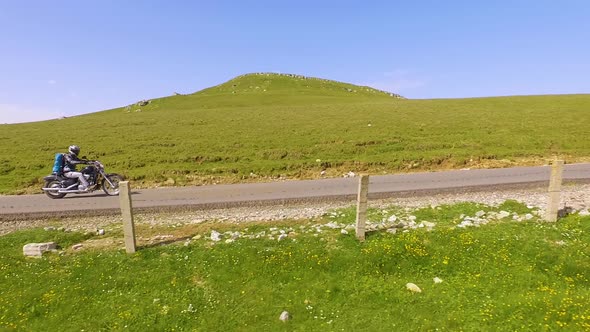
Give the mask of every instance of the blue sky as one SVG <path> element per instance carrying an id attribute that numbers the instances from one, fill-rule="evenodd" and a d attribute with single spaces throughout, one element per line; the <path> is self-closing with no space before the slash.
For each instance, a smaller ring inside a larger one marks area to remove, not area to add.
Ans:
<path id="1" fill-rule="evenodd" d="M 537 94 L 590 93 L 590 1 L 581 0 L 443 1 L 310 1 L 306 0 L 292 1 L 119 1 L 47 1 L 3 0 L 0 4 L 0 123 L 34 121 L 99 111 L 126 105 L 140 100 L 180 93 L 191 93 L 249 72 L 276 72 L 300 74 L 371 86 L 400 94 L 409 98 L 445 98 Z"/>

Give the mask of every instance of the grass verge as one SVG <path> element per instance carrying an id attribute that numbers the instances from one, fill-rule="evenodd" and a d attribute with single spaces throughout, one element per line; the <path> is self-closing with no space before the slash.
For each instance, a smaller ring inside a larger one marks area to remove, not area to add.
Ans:
<path id="1" fill-rule="evenodd" d="M 497 207 L 471 203 L 407 210 L 394 207 L 369 212 L 372 228 L 396 228 L 395 234 L 382 230 L 371 232 L 364 243 L 357 242 L 350 227 L 355 209 L 336 210 L 317 220 L 262 223 L 222 226 L 214 224 L 208 229 L 205 224 L 181 234 L 193 239 L 169 245 L 144 245 L 135 255 L 126 255 L 120 248 L 74 251 L 66 248 L 77 242 L 88 240 L 88 235 L 38 229 L 21 231 L 0 237 L 0 329 L 80 331 L 122 330 L 143 331 L 163 330 L 244 331 L 306 331 L 517 330 L 532 331 L 562 329 L 576 331 L 590 329 L 590 217 L 571 215 L 554 224 L 538 222 L 529 208 L 512 200 Z M 44 255 L 40 260 L 22 257 L 22 246 L 28 242 L 56 241 L 65 251 Z M 509 213 L 475 227 L 458 227 L 468 220 L 483 220 L 502 211 Z M 167 229 L 147 228 L 139 231 L 148 237 L 160 232 L 177 232 L 179 226 Z M 405 286 L 410 281 L 422 289 L 421 293 L 409 292 Z M 209 238 L 213 228 L 220 231 L 222 240 L 215 242 Z M 293 318 L 284 324 L 278 318 L 285 309 Z M 427 221 L 435 227 L 419 227 Z M 441 278 L 443 283 L 435 283 L 432 278 Z"/>

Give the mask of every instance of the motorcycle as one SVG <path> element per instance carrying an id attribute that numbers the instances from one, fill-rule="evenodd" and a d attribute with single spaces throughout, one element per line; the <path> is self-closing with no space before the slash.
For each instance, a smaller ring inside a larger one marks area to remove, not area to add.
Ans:
<path id="1" fill-rule="evenodd" d="M 85 193 L 90 193 L 102 188 L 105 193 L 110 196 L 115 196 L 119 194 L 119 182 L 124 181 L 123 176 L 115 173 L 111 173 L 107 174 L 104 169 L 104 165 L 98 161 L 91 161 L 81 172 L 86 178 L 89 184 L 88 188 L 85 190 L 78 189 L 80 184 L 78 178 L 68 178 L 61 174 L 54 174 L 44 177 L 45 184 L 42 189 L 47 196 L 53 199 L 60 199 L 70 193 L 74 193 L 78 194 Z"/>

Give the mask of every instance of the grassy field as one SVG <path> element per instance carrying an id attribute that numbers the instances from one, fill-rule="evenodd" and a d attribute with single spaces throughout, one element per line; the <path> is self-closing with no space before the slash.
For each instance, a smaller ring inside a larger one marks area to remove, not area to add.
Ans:
<path id="1" fill-rule="evenodd" d="M 89 158 L 102 160 L 110 171 L 124 174 L 138 186 L 226 183 L 268 180 L 278 178 L 317 178 L 324 169 L 327 176 L 339 176 L 350 171 L 378 174 L 410 171 L 472 167 L 501 167 L 510 165 L 539 164 L 557 154 L 569 161 L 589 160 L 590 151 L 585 124 L 590 122 L 590 95 L 525 96 L 465 99 L 409 100 L 368 88 L 331 81 L 271 74 L 267 75 L 250 74 L 193 94 L 154 99 L 149 105 L 115 109 L 66 119 L 23 124 L 0 125 L 0 195 L 39 191 L 40 179 L 50 172 L 54 154 L 67 149 L 70 144 L 78 144 Z"/>
<path id="2" fill-rule="evenodd" d="M 144 245 L 136 254 L 126 255 L 115 240 L 115 248 L 95 250 L 88 243 L 122 235 L 110 229 L 105 237 L 68 232 L 36 230 L 19 231 L 0 237 L 0 329 L 30 331 L 97 331 L 118 330 L 141 331 L 512 331 L 539 331 L 548 330 L 581 331 L 590 329 L 590 217 L 571 215 L 555 224 L 531 220 L 517 223 L 510 217 L 478 227 L 458 228 L 462 213 L 473 217 L 479 211 L 505 211 L 522 215 L 535 212 L 516 202 L 508 201 L 497 208 L 470 203 L 406 211 L 394 208 L 370 211 L 369 220 L 388 219 L 393 214 L 402 219 L 414 215 L 417 223 L 426 220 L 437 224 L 431 231 L 421 228 L 391 234 L 384 231 L 370 233 L 364 243 L 357 242 L 352 234 L 345 234 L 329 225 L 349 225 L 354 223 L 354 208 L 339 210 L 315 220 L 276 222 L 239 225 L 204 223 L 194 233 L 180 227 L 151 228 L 139 225 L 138 236 L 181 233 L 188 236 L 201 235 L 199 239 L 167 245 Z M 46 254 L 42 259 L 23 258 L 22 246 L 28 242 L 56 241 L 66 251 Z M 239 238 L 229 244 L 223 239 L 215 244 L 207 238 L 212 229 L 266 235 L 258 239 Z M 283 241 L 268 238 L 272 231 L 290 233 Z M 411 281 L 422 289 L 422 293 L 412 293 L 404 286 Z M 285 309 L 293 318 L 284 324 L 278 318 Z M 69 247 L 81 241 L 86 249 L 74 252 Z M 433 278 L 441 278 L 443 283 L 434 283 Z"/>

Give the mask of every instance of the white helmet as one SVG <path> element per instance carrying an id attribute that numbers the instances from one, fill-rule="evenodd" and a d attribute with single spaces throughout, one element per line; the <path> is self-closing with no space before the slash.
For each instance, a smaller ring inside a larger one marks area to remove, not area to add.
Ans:
<path id="1" fill-rule="evenodd" d="M 80 152 L 80 147 L 76 145 L 73 145 L 69 146 L 69 147 L 68 151 L 75 156 L 77 156 Z"/>

